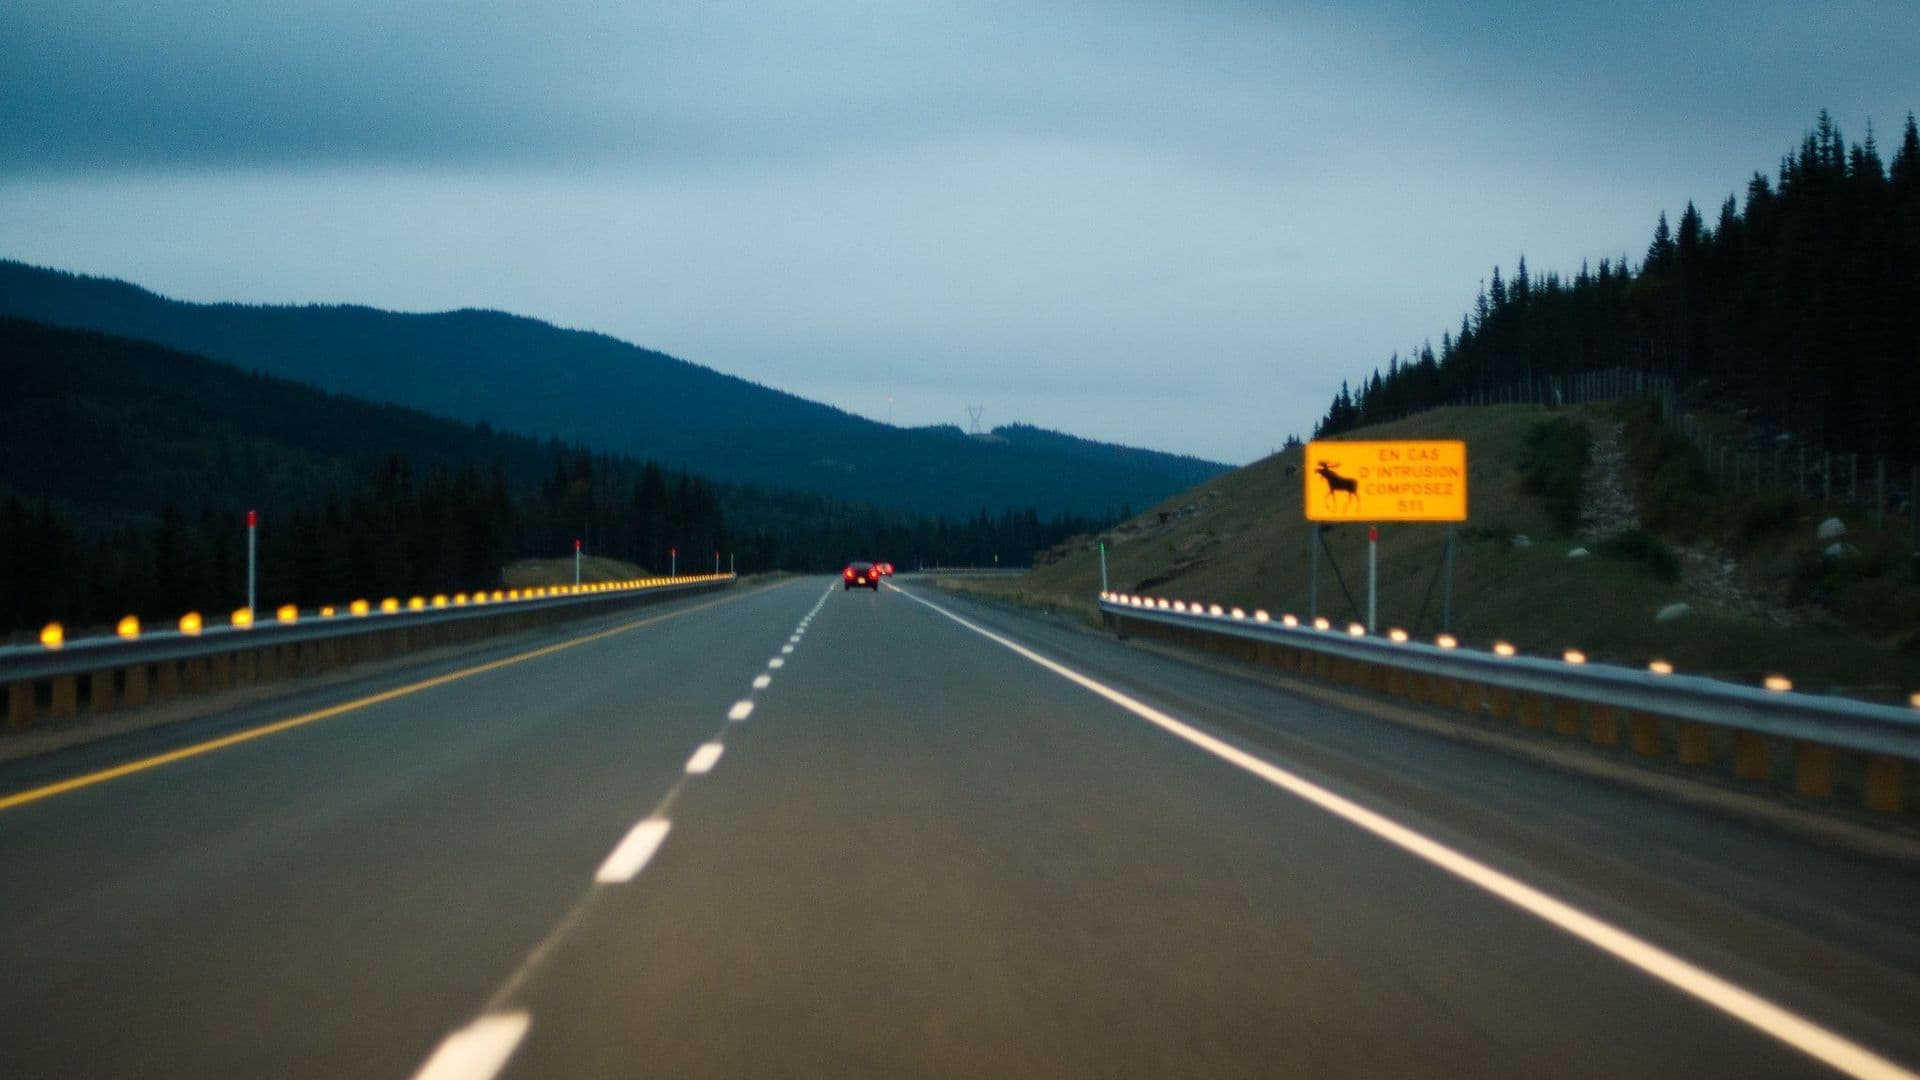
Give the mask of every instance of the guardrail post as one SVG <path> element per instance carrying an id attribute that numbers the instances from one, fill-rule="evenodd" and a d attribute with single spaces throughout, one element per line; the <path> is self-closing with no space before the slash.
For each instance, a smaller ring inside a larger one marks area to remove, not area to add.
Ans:
<path id="1" fill-rule="evenodd" d="M 1588 705 L 1589 719 L 1588 739 L 1594 746 L 1613 747 L 1619 745 L 1620 722 L 1621 710 L 1615 706 L 1595 704 Z"/>
<path id="2" fill-rule="evenodd" d="M 1487 712 L 1493 719 L 1503 721 L 1512 719 L 1515 714 L 1515 692 L 1503 686 L 1492 686 L 1490 689 Z"/>
<path id="3" fill-rule="evenodd" d="M 1519 696 L 1517 718 L 1521 726 L 1530 729 L 1540 729 L 1544 727 L 1545 721 L 1542 707 L 1543 703 L 1540 695 L 1530 692 L 1522 692 Z"/>
<path id="4" fill-rule="evenodd" d="M 52 696 L 49 713 L 55 717 L 70 717 L 76 715 L 78 710 L 78 697 L 77 678 L 73 676 L 60 676 L 51 680 Z"/>
<path id="5" fill-rule="evenodd" d="M 212 688 L 216 691 L 230 690 L 234 684 L 234 658 L 232 653 L 222 652 L 212 657 L 210 667 L 210 680 Z"/>
<path id="6" fill-rule="evenodd" d="M 1683 721 L 1678 724 L 1678 759 L 1682 764 L 1698 766 L 1708 763 L 1711 758 L 1711 747 L 1709 733 L 1705 725 L 1694 722 Z"/>
<path id="7" fill-rule="evenodd" d="M 205 657 L 195 657 L 182 662 L 182 687 L 186 693 L 196 694 L 205 692 L 208 682 L 208 664 Z"/>
<path id="8" fill-rule="evenodd" d="M 88 680 L 88 710 L 93 713 L 102 713 L 111 712 L 115 706 L 116 672 L 110 669 L 90 673 Z"/>
<path id="9" fill-rule="evenodd" d="M 1453 707 L 1477 717 L 1484 715 L 1486 710 L 1486 696 L 1484 687 L 1476 682 L 1450 679 L 1442 679 L 1441 684 L 1441 704 Z"/>
<path id="10" fill-rule="evenodd" d="M 1795 790 L 1802 795 L 1821 797 L 1830 797 L 1833 790 L 1833 753 L 1831 748 L 1819 744 L 1802 741 L 1795 745 Z"/>
<path id="11" fill-rule="evenodd" d="M 1734 774 L 1742 779 L 1763 780 L 1770 776 L 1771 770 L 1768 739 L 1762 734 L 1744 731 L 1735 733 L 1734 748 Z"/>
<path id="12" fill-rule="evenodd" d="M 172 661 L 164 661 L 156 664 L 156 677 L 155 700 L 167 700 L 178 696 L 182 690 L 180 664 Z"/>
<path id="13" fill-rule="evenodd" d="M 134 664 L 125 670 L 125 684 L 123 690 L 123 698 L 125 705 L 131 708 L 145 704 L 148 698 L 149 686 L 148 664 Z"/>
<path id="14" fill-rule="evenodd" d="M 1629 721 L 1631 750 L 1636 755 L 1646 757 L 1657 757 L 1663 753 L 1662 725 L 1659 716 L 1641 712 L 1630 713 Z"/>
<path id="15" fill-rule="evenodd" d="M 1554 733 L 1563 737 L 1576 737 L 1580 734 L 1581 706 L 1579 702 L 1569 699 L 1551 699 Z"/>
<path id="16" fill-rule="evenodd" d="M 1428 682 L 1422 675 L 1394 666 L 1388 666 L 1386 670 L 1390 694 L 1411 700 L 1425 702 L 1430 692 Z"/>
<path id="17" fill-rule="evenodd" d="M 30 680 L 8 684 L 8 726 L 13 729 L 24 729 L 32 725 L 35 702 L 35 685 Z"/>
<path id="18" fill-rule="evenodd" d="M 1870 809 L 1891 813 L 1903 810 L 1906 763 L 1900 759 L 1879 755 L 1866 757 L 1864 765 L 1863 788 L 1864 801 Z"/>

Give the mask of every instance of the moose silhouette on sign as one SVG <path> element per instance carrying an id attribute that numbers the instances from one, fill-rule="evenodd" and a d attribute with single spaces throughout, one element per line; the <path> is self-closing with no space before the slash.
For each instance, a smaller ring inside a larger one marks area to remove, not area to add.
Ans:
<path id="1" fill-rule="evenodd" d="M 1337 493 L 1345 493 L 1347 497 L 1346 505 L 1350 507 L 1358 500 L 1358 483 L 1356 479 L 1343 476 L 1334 471 L 1341 463 L 1322 461 L 1316 465 L 1315 472 L 1325 480 L 1328 487 L 1323 504 L 1331 508 Z"/>

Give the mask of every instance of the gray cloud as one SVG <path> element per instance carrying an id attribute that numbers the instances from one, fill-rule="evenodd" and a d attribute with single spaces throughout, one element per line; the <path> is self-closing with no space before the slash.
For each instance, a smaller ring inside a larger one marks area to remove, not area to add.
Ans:
<path id="1" fill-rule="evenodd" d="M 1692 198 L 1711 205 L 1789 148 L 1825 105 L 1856 139 L 1870 115 L 1887 135 L 1920 99 L 1920 10 L 1908 5 L 1426 3 L 1407 0 L 1284 6 L 1262 3 L 621 4 L 354 0 L 144 4 L 86 0 L 12 0 L 0 21 L 0 254 L 133 280 L 190 299 L 353 301 L 413 310 L 486 304 L 605 331 L 760 381 L 904 423 L 958 422 L 973 401 L 996 417 L 1242 461 L 1309 427 L 1339 383 L 1454 326 L 1489 268 L 1524 253 L 1537 270 L 1643 250 L 1655 215 Z"/>

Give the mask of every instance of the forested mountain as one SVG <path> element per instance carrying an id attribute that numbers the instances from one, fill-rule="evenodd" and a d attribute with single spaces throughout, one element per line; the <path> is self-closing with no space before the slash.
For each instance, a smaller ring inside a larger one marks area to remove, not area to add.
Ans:
<path id="1" fill-rule="evenodd" d="M 1873 134 L 1850 146 L 1824 111 L 1797 151 L 1782 159 L 1775 180 L 1756 172 L 1740 200 L 1730 194 L 1710 220 L 1689 202 L 1674 227 L 1662 213 L 1646 253 L 1636 268 L 1625 255 L 1583 268 L 1571 279 L 1530 273 L 1523 257 L 1508 279 L 1498 269 L 1458 328 L 1403 359 L 1397 354 L 1355 390 L 1343 385 L 1318 430 L 1325 435 L 1447 402 L 1472 392 L 1616 365 L 1673 375 L 1682 387 L 1707 386 L 1718 398 L 1751 410 L 1770 428 L 1798 433 L 1820 447 L 1920 462 L 1920 135 L 1910 114 L 1898 146 L 1887 162 Z"/>
<path id="2" fill-rule="evenodd" d="M 1030 429 L 1003 429 L 999 440 L 972 439 L 953 427 L 898 429 L 595 333 L 560 329 L 536 320 L 487 311 L 403 315 L 363 307 L 202 305 L 168 300 L 132 285 L 0 261 L 0 315 L 154 341 L 180 350 L 366 399 L 412 406 L 437 414 L 683 466 L 718 480 L 767 485 L 907 510 L 951 516 L 1024 509 L 1097 515 L 1154 503 L 1226 468 L 1190 457 L 1092 444 Z"/>
<path id="3" fill-rule="evenodd" d="M 825 570 L 859 555 L 914 562 L 1025 564 L 1034 551 L 1101 522 L 1024 510 L 944 520 L 787 491 L 710 482 L 680 469 L 442 419 L 407 408 L 375 405 L 140 342 L 0 317 L 0 630 L 58 619 L 84 624 L 128 613 L 167 619 L 189 609 L 224 610 L 244 603 L 244 511 L 261 511 L 261 596 L 274 602 L 327 603 L 358 595 L 470 590 L 497 584 L 503 564 L 528 555 L 566 555 L 581 538 L 591 550 L 665 572 L 670 547 L 679 547 L 682 568 L 704 565 L 715 550 L 737 557 L 743 569 Z"/>

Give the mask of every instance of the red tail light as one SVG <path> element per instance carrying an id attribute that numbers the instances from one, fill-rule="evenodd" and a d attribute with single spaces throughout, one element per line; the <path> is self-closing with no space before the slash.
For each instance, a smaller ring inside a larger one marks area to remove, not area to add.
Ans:
<path id="1" fill-rule="evenodd" d="M 854 578 L 855 574 L 854 570 L 850 567 L 845 569 L 844 576 L 848 579 Z"/>

